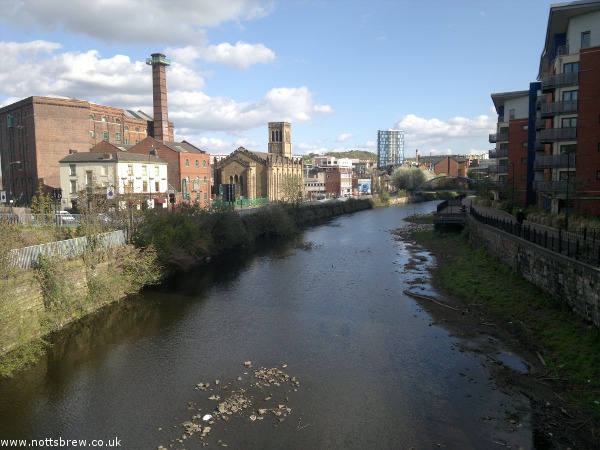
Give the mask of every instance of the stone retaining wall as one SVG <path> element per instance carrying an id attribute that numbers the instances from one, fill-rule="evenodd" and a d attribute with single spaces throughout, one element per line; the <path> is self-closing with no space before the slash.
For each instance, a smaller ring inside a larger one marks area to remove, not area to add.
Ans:
<path id="1" fill-rule="evenodd" d="M 469 239 L 472 246 L 483 246 L 496 255 L 506 264 L 513 268 L 527 280 L 551 295 L 568 303 L 572 310 L 584 319 L 594 323 L 596 327 L 600 328 L 600 269 L 553 252 L 497 229 L 480 223 L 469 217 Z"/>

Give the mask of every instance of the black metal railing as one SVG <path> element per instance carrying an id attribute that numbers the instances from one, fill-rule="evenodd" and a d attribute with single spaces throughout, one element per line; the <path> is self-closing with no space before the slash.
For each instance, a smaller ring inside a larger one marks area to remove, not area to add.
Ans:
<path id="1" fill-rule="evenodd" d="M 577 260 L 596 267 L 600 267 L 600 229 L 581 229 L 566 231 L 562 229 L 550 229 L 546 227 L 536 227 L 529 224 L 524 225 L 512 220 L 492 216 L 481 213 L 471 206 L 469 215 L 479 222 L 501 230 L 551 251 Z"/>

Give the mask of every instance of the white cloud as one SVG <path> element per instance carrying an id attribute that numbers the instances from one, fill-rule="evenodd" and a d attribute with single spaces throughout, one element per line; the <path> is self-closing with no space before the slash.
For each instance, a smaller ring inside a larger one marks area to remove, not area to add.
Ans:
<path id="1" fill-rule="evenodd" d="M 260 63 L 266 64 L 275 60 L 275 56 L 274 52 L 266 47 L 262 44 L 250 44 L 239 41 L 233 46 L 228 43 L 224 43 L 207 47 L 201 51 L 202 56 L 208 61 L 214 62 L 218 62 L 244 70 L 255 64 Z"/>
<path id="2" fill-rule="evenodd" d="M 353 138 L 353 135 L 350 133 L 343 133 L 336 138 L 336 142 L 344 142 L 349 140 Z"/>
<path id="3" fill-rule="evenodd" d="M 9 27 L 14 25 L 25 31 L 38 27 L 51 31 L 60 30 L 90 37 L 109 42 L 120 42 L 169 45 L 179 45 L 193 42 L 200 44 L 206 40 L 204 28 L 212 27 L 228 22 L 256 19 L 270 14 L 274 7 L 274 2 L 269 0 L 239 0 L 233 1 L 211 0 L 154 0 L 150 2 L 143 0 L 99 0 L 92 2 L 83 2 L 79 0 L 63 0 L 59 2 L 44 0 L 31 0 L 15 2 L 14 0 L 0 0 L 1 20 Z"/>
<path id="4" fill-rule="evenodd" d="M 314 106 L 313 111 L 317 113 L 324 114 L 329 114 L 333 112 L 333 108 L 329 105 L 328 105 L 319 104 Z"/>
<path id="5" fill-rule="evenodd" d="M 405 148 L 412 148 L 425 149 L 433 154 L 445 154 L 442 152 L 458 153 L 449 149 L 460 143 L 460 148 L 476 147 L 475 142 L 487 141 L 488 135 L 496 129 L 497 117 L 493 115 L 481 115 L 472 119 L 461 117 L 451 118 L 445 121 L 435 118 L 428 119 L 409 114 L 395 124 L 395 128 L 405 130 Z M 484 148 L 472 151 L 481 152 Z"/>

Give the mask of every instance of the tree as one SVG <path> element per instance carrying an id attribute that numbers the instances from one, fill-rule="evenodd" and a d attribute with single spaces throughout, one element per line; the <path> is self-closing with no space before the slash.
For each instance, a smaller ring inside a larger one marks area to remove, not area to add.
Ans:
<path id="1" fill-rule="evenodd" d="M 432 174 L 430 172 L 426 172 L 418 168 L 411 168 L 399 167 L 392 172 L 391 177 L 391 183 L 396 189 L 400 190 L 413 191 L 423 183 L 433 178 Z"/>
<path id="2" fill-rule="evenodd" d="M 288 203 L 301 203 L 303 196 L 303 178 L 302 174 L 287 174 L 283 176 L 281 191 L 281 201 Z"/>

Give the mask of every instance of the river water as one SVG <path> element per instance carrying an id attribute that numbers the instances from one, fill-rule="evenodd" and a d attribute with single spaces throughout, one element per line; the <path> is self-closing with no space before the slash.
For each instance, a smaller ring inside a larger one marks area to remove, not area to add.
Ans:
<path id="1" fill-rule="evenodd" d="M 458 341 L 437 325 L 404 291 L 419 279 L 425 292 L 434 293 L 427 283 L 427 268 L 433 257 L 393 237 L 391 231 L 405 225 L 404 216 L 433 211 L 436 203 L 377 208 L 337 218 L 327 224 L 312 228 L 291 242 L 275 242 L 253 255 L 235 257 L 108 307 L 57 334 L 47 355 L 34 367 L 12 379 L 0 381 L 0 438 L 45 439 L 95 439 L 127 449 L 185 448 L 274 449 L 447 449 L 532 448 L 528 399 L 505 393 L 495 386 L 478 355 L 458 350 Z M 191 430 L 184 440 L 184 422 L 197 422 L 211 430 L 204 436 Z M 256 377 L 254 370 L 279 369 L 269 382 Z M 212 423 L 200 421 L 205 414 L 213 415 Z M 239 410 L 233 412 L 232 399 L 237 397 Z M 198 389 L 199 383 L 208 383 L 206 390 Z"/>

